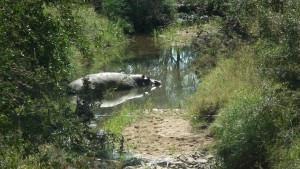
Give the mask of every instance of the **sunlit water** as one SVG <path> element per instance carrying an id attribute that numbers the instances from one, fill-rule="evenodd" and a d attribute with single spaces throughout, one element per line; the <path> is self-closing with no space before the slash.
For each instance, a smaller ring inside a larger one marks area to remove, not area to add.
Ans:
<path id="1" fill-rule="evenodd" d="M 149 89 L 140 89 L 131 92 L 139 94 L 136 95 L 144 97 L 137 97 L 129 100 L 114 107 L 114 109 L 117 109 L 125 103 L 130 103 L 138 105 L 151 102 L 154 108 L 180 108 L 185 106 L 187 100 L 195 91 L 199 83 L 199 79 L 196 75 L 191 62 L 196 58 L 198 53 L 194 47 L 190 46 L 175 47 L 164 48 L 156 45 L 153 38 L 145 36 L 135 36 L 128 48 L 126 59 L 121 63 L 115 63 L 107 66 L 101 71 L 112 72 L 122 72 L 131 74 L 144 74 L 149 77 L 160 81 L 162 82 L 162 86 L 143 95 L 144 90 L 151 90 Z M 95 114 L 102 114 L 113 110 L 110 108 L 96 108 L 94 111 Z"/>

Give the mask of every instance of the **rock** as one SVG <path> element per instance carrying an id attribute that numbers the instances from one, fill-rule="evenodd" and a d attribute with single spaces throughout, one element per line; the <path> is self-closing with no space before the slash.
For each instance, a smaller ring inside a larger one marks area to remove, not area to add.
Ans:
<path id="1" fill-rule="evenodd" d="M 170 162 L 164 161 L 160 161 L 156 162 L 156 165 L 164 167 L 168 166 L 168 163 Z"/>
<path id="2" fill-rule="evenodd" d="M 142 163 L 140 159 L 136 158 L 132 158 L 123 162 L 123 168 L 128 167 L 140 165 L 142 165 Z"/>
<path id="3" fill-rule="evenodd" d="M 126 167 L 122 169 L 135 169 L 135 167 L 131 166 L 126 166 Z"/>
<path id="4" fill-rule="evenodd" d="M 157 166 L 156 165 L 156 169 L 163 169 L 163 167 Z"/>
<path id="5" fill-rule="evenodd" d="M 195 158 L 189 157 L 188 156 L 187 163 L 190 164 L 196 164 L 197 162 L 193 159 Z"/>
<path id="6" fill-rule="evenodd" d="M 174 162 L 169 166 L 173 165 L 171 166 L 183 167 L 186 165 L 182 162 Z"/>
<path id="7" fill-rule="evenodd" d="M 177 157 L 177 160 L 183 161 L 187 161 L 188 160 L 187 157 L 183 156 L 185 155 L 181 155 Z"/>
<path id="8" fill-rule="evenodd" d="M 204 164 L 208 162 L 208 160 L 204 159 L 197 159 L 197 162 L 201 164 Z"/>
<path id="9" fill-rule="evenodd" d="M 205 156 L 205 159 L 209 160 L 209 161 L 213 159 L 215 157 L 212 155 L 209 155 Z"/>
<path id="10" fill-rule="evenodd" d="M 206 152 L 193 152 L 195 153 L 185 154 L 179 155 L 174 158 L 155 159 L 150 157 L 140 156 L 138 157 L 140 158 L 134 158 L 130 160 L 126 161 L 126 162 L 125 169 L 143 169 L 147 168 L 152 169 L 211 169 L 213 166 L 213 160 L 214 156 L 209 154 Z"/>

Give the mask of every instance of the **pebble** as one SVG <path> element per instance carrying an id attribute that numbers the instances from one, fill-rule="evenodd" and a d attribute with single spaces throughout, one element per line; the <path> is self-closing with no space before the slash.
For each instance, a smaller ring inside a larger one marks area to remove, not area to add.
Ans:
<path id="1" fill-rule="evenodd" d="M 212 155 L 207 155 L 205 158 L 209 160 L 211 160 L 215 157 Z"/>
<path id="2" fill-rule="evenodd" d="M 136 165 L 133 164 L 129 166 L 124 167 L 124 169 L 143 169 L 147 168 L 154 169 L 209 169 L 213 168 L 214 164 L 214 156 L 205 152 L 194 152 L 194 153 L 182 155 L 178 155 L 176 158 L 172 159 L 165 159 L 159 160 L 155 159 L 150 159 L 146 157 L 140 156 L 140 162 L 135 161 L 138 159 L 134 159 Z"/>

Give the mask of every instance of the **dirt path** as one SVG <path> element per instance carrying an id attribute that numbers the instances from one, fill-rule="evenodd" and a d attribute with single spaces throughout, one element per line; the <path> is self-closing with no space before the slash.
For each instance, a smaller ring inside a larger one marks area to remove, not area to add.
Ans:
<path id="1" fill-rule="evenodd" d="M 206 151 L 208 147 L 211 143 L 212 139 L 209 135 L 207 129 L 200 132 L 194 133 L 191 130 L 190 122 L 185 118 L 185 111 L 176 109 L 174 110 L 168 110 L 154 109 L 151 111 L 145 112 L 145 116 L 140 120 L 130 126 L 124 129 L 124 133 L 126 148 L 129 152 L 142 155 L 143 157 L 147 157 L 157 159 L 169 158 L 173 159 L 181 155 L 187 154 L 191 154 L 195 152 L 202 151 Z"/>

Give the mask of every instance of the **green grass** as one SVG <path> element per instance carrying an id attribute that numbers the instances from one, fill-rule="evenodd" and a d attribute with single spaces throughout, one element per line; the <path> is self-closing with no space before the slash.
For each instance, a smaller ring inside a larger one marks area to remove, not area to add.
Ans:
<path id="1" fill-rule="evenodd" d="M 299 159 L 300 153 L 300 138 L 297 138 L 295 141 L 294 139 L 292 145 L 288 146 L 280 146 L 278 147 L 272 146 L 271 150 L 273 150 L 274 151 L 270 151 L 270 156 L 272 157 L 272 161 L 274 161 L 274 163 L 272 167 L 275 169 L 283 169 L 281 168 L 290 169 L 299 169 L 300 167 L 300 157 Z"/>
<path id="2" fill-rule="evenodd" d="M 218 62 L 217 67 L 204 77 L 202 79 L 198 89 L 191 102 L 190 108 L 190 112 L 192 112 L 192 118 L 197 122 L 202 121 L 206 116 L 210 116 L 217 115 L 217 111 L 223 107 L 231 104 L 238 99 L 262 93 L 264 89 L 261 87 L 264 86 L 269 87 L 271 84 L 260 76 L 258 69 L 256 67 L 256 63 L 255 56 L 251 52 L 251 48 L 244 47 L 232 55 L 231 59 L 224 59 Z M 244 57 L 239 58 L 240 55 Z"/>
<path id="3" fill-rule="evenodd" d="M 100 15 L 95 12 L 92 6 L 84 5 L 75 5 L 72 11 L 73 15 L 78 23 L 78 29 L 76 33 L 80 38 L 72 44 L 69 48 L 69 59 L 71 63 L 72 73 L 72 78 L 76 78 L 90 73 L 95 73 L 100 72 L 102 67 L 110 62 L 120 59 L 124 57 L 125 48 L 127 43 L 127 38 L 123 32 L 122 25 L 118 22 L 112 22 L 106 17 Z M 58 9 L 51 6 L 45 6 L 45 12 L 49 14 L 55 18 L 59 21 L 62 18 L 59 14 Z"/>
<path id="4" fill-rule="evenodd" d="M 135 119 L 136 118 L 135 116 L 141 112 L 136 111 L 133 107 L 123 108 L 120 112 L 115 112 L 115 113 L 112 118 L 111 118 L 104 123 L 104 130 L 112 132 L 116 134 L 121 134 L 124 128 L 125 127 L 132 123 Z"/>
<path id="5" fill-rule="evenodd" d="M 124 56 L 124 52 L 125 46 L 127 42 L 127 39 L 123 32 L 123 29 L 119 23 L 114 23 L 109 20 L 105 17 L 97 14 L 92 7 L 82 6 L 74 10 L 74 14 L 79 20 L 82 25 L 82 34 L 85 40 L 88 45 L 89 50 L 92 55 L 92 66 L 87 69 L 86 71 L 95 73 L 101 71 L 101 67 L 110 62 L 121 58 Z M 79 68 L 76 65 L 78 60 L 84 61 L 78 63 L 86 63 L 85 56 L 83 56 L 81 52 L 79 56 L 75 49 L 75 55 L 71 55 L 73 62 L 75 70 Z M 86 65 L 82 65 L 81 67 L 84 71 Z M 84 72 L 82 73 L 88 73 Z"/>
<path id="6" fill-rule="evenodd" d="M 250 97 L 238 100 L 236 103 L 223 109 L 219 112 L 219 116 L 213 124 L 212 128 L 213 134 L 217 139 L 216 145 L 215 146 L 216 152 L 220 158 L 218 160 L 222 162 L 223 166 L 226 168 L 246 168 L 249 166 L 253 166 L 256 162 L 260 165 L 265 162 L 266 159 L 264 159 L 266 151 L 262 142 L 264 141 L 264 137 L 271 137 L 265 134 L 274 134 L 272 133 L 265 133 L 263 128 L 270 127 L 268 123 L 264 123 L 266 120 L 258 117 L 262 114 L 255 113 L 261 102 L 261 98 L 258 96 L 250 98 Z"/>
<path id="7" fill-rule="evenodd" d="M 223 59 L 218 62 L 217 66 L 201 79 L 202 81 L 190 105 L 191 118 L 194 123 L 195 127 L 205 123 L 210 125 L 210 130 L 216 141 L 213 150 L 216 154 L 217 160 L 223 168 L 267 168 L 271 167 L 276 168 L 299 168 L 300 147 L 297 141 L 299 141 L 299 114 L 298 101 L 299 95 L 297 91 L 290 91 L 285 89 L 282 85 L 275 82 L 266 77 L 261 76 L 260 61 L 260 56 L 255 51 L 253 46 L 245 45 L 230 53 L 233 55 L 228 59 Z M 294 167 L 288 167 L 289 165 Z"/>
<path id="8" fill-rule="evenodd" d="M 300 168 L 300 141 L 299 89 L 297 57 L 299 53 L 298 47 L 293 46 L 298 42 L 298 15 L 295 1 L 292 0 L 286 3 L 270 3 L 266 6 L 266 2 L 258 3 L 254 1 L 234 1 L 230 3 L 214 2 L 215 9 L 225 15 L 219 23 L 222 27 L 217 34 L 208 34 L 206 44 L 199 43 L 203 51 L 199 56 L 199 60 L 194 64 L 199 67 L 198 74 L 201 78 L 201 83 L 189 106 L 190 116 L 196 128 L 204 123 L 210 126 L 211 135 L 216 139 L 214 150 L 219 167 L 228 169 L 239 168 L 249 169 L 258 168 Z M 172 29 L 165 34 L 172 38 L 177 33 Z M 210 22 L 205 29 L 202 24 L 198 29 L 198 33 L 208 28 L 210 31 Z"/>
<path id="9" fill-rule="evenodd" d="M 219 115 L 210 128 L 216 140 L 215 149 L 218 159 L 224 168 L 281 168 L 284 166 L 290 168 L 299 168 L 299 157 L 300 153 L 299 140 L 299 127 L 294 121 L 300 117 L 292 111 L 298 111 L 297 106 L 298 102 L 293 99 L 287 100 L 285 99 L 291 94 L 276 90 L 275 91 L 269 90 L 267 94 L 264 92 L 253 94 L 252 96 L 248 95 L 238 99 L 232 104 L 226 106 L 219 111 Z"/>
<path id="10" fill-rule="evenodd" d="M 193 41 L 197 38 L 203 34 L 216 34 L 219 32 L 221 23 L 220 18 L 216 17 L 212 17 L 209 23 L 197 23 L 197 22 L 191 25 L 187 25 L 183 23 L 176 23 L 164 29 L 156 30 L 155 30 L 153 34 L 159 44 L 165 46 L 179 46 L 190 45 L 195 42 Z"/>
<path id="11" fill-rule="evenodd" d="M 156 37 L 156 41 L 161 45 L 168 47 L 169 46 L 182 46 L 189 45 L 191 44 L 194 37 L 198 35 L 197 34 L 199 28 L 196 24 L 192 26 L 188 26 L 183 24 L 177 23 L 171 26 L 166 29 L 159 30 L 155 30 L 153 34 L 154 34 L 154 37 Z"/>
<path id="12" fill-rule="evenodd" d="M 104 123 L 102 126 L 104 129 L 105 130 L 111 132 L 115 134 L 122 134 L 123 130 L 126 126 L 128 126 L 133 123 L 137 120 L 143 117 L 144 111 L 146 110 L 150 110 L 154 107 L 153 106 L 150 101 L 148 103 L 142 106 L 138 106 L 131 104 L 124 104 L 121 109 L 114 111 L 112 117 L 110 118 L 106 121 Z"/>
<path id="13" fill-rule="evenodd" d="M 26 158 L 22 157 L 22 150 L 11 147 L 9 151 L 8 151 L 4 154 L 5 158 L 1 163 L 1 168 L 16 168 L 25 169 L 29 168 L 33 169 L 50 168 L 48 169 L 61 168 L 93 168 L 93 158 L 89 157 L 85 154 L 84 155 L 80 155 L 75 153 L 71 153 L 63 149 L 58 148 L 54 146 L 51 144 L 46 144 L 44 145 L 39 147 L 39 151 L 34 154 L 27 156 Z"/>
<path id="14" fill-rule="evenodd" d="M 169 155 L 173 155 L 178 151 L 175 145 L 171 145 L 168 150 L 169 150 Z"/>

